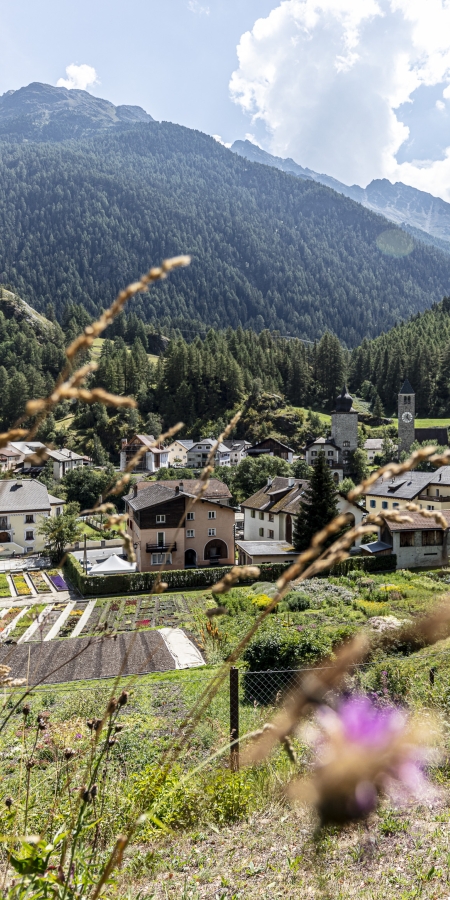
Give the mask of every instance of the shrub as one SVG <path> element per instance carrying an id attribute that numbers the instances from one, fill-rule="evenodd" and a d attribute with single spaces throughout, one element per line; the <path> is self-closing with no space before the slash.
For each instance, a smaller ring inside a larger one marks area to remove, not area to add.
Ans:
<path id="1" fill-rule="evenodd" d="M 311 604 L 310 602 L 310 598 L 304 593 L 296 591 L 291 591 L 285 596 L 284 601 L 288 610 L 293 611 L 303 611 L 310 608 Z"/>
<path id="2" fill-rule="evenodd" d="M 363 556 L 351 557 L 334 565 L 330 571 L 331 574 L 337 576 L 346 575 L 352 571 L 379 572 L 395 571 L 397 562 L 397 558 L 395 554 L 391 554 L 387 556 Z"/>

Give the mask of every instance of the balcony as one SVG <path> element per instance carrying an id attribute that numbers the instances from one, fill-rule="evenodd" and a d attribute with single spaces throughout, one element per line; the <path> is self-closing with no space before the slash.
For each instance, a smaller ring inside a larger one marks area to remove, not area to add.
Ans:
<path id="1" fill-rule="evenodd" d="M 164 545 L 154 544 L 146 543 L 146 552 L 150 553 L 153 552 L 167 553 L 176 551 L 177 547 L 176 541 L 172 544 L 166 542 Z"/>

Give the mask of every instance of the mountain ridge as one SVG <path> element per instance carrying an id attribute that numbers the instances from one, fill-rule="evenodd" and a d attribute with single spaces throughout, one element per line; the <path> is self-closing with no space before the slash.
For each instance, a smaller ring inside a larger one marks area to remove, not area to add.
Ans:
<path id="1" fill-rule="evenodd" d="M 232 151 L 251 161 L 278 168 L 303 180 L 312 180 L 329 187 L 400 226 L 409 226 L 442 241 L 449 242 L 448 249 L 435 244 L 446 252 L 450 252 L 450 203 L 428 193 L 398 182 L 393 184 L 387 179 L 375 179 L 365 188 L 355 185 L 348 186 L 334 178 L 303 167 L 290 158 L 283 159 L 272 155 L 246 140 L 247 141 L 235 141 L 231 147 Z"/>
<path id="2" fill-rule="evenodd" d="M 57 141 L 73 139 L 81 139 L 111 128 L 126 128 L 139 123 L 155 121 L 141 107 L 128 105 L 115 106 L 109 101 L 95 97 L 86 91 L 56 87 L 38 82 L 34 82 L 15 91 L 8 91 L 0 97 L 0 139 L 19 142 L 26 141 Z"/>

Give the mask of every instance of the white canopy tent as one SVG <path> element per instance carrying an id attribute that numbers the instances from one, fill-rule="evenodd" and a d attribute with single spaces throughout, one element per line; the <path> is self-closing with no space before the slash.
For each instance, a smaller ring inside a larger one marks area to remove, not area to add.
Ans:
<path id="1" fill-rule="evenodd" d="M 136 571 L 136 563 L 129 563 L 115 554 L 114 553 L 101 562 L 91 567 L 88 571 L 90 575 L 106 575 L 132 573 Z"/>

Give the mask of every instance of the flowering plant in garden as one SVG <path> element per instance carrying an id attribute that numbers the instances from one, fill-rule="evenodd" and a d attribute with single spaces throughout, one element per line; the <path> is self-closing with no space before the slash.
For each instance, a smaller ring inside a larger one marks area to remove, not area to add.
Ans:
<path id="1" fill-rule="evenodd" d="M 376 807 L 381 794 L 388 795 L 394 802 L 403 804 L 409 799 L 420 801 L 429 800 L 437 794 L 424 775 L 424 765 L 430 761 L 430 740 L 435 742 L 436 734 L 434 729 L 408 717 L 405 711 L 393 706 L 379 707 L 367 696 L 355 696 L 340 703 L 336 710 L 322 705 L 317 712 L 313 741 L 316 751 L 316 760 L 311 780 L 306 782 L 299 780 L 290 784 L 289 796 L 309 799 L 316 807 L 321 823 L 338 822 L 367 817 Z"/>
<path id="2" fill-rule="evenodd" d="M 51 580 L 53 584 L 56 588 L 58 590 L 68 590 L 67 585 L 65 581 L 62 576 L 58 574 L 59 575 L 53 575 L 51 576 Z"/>

